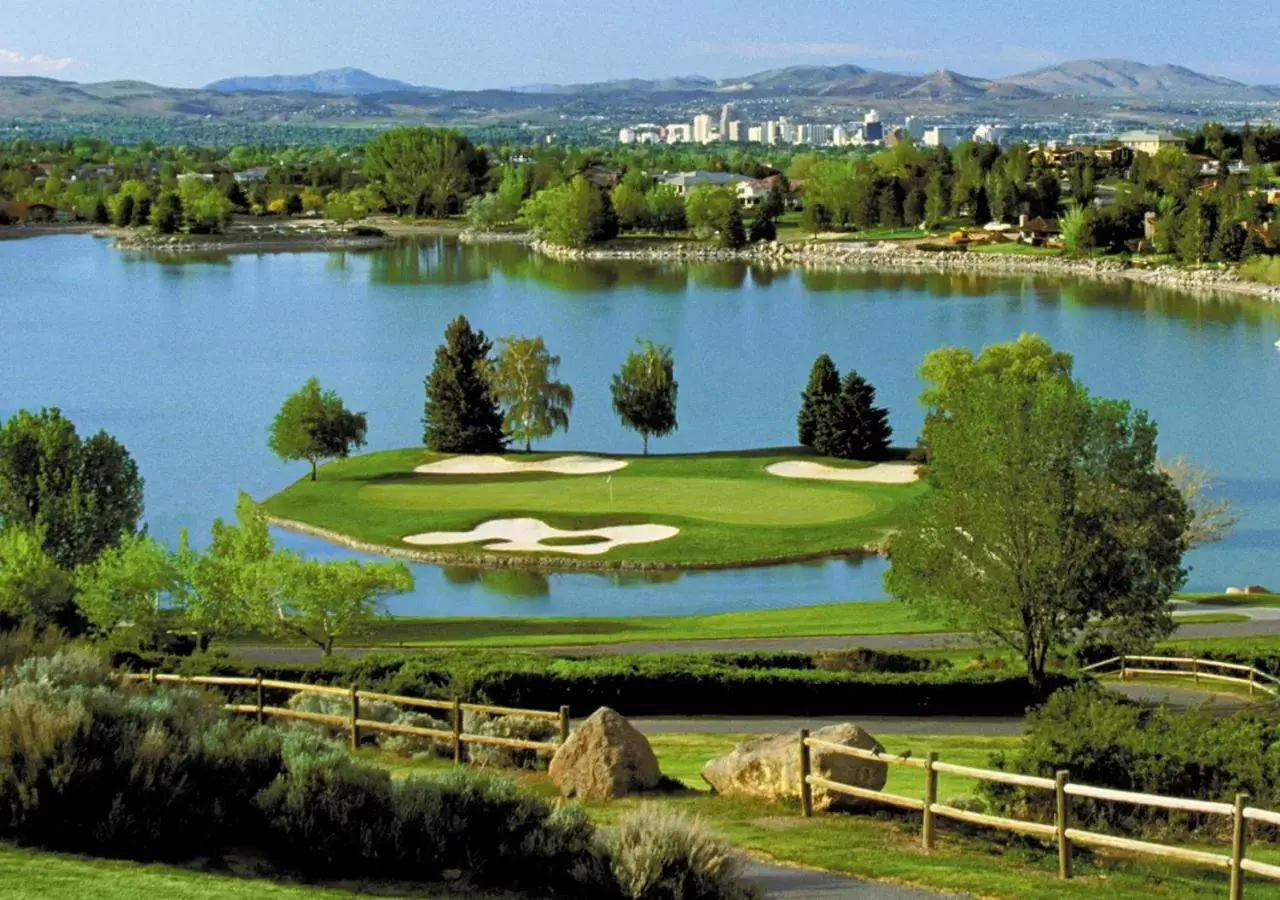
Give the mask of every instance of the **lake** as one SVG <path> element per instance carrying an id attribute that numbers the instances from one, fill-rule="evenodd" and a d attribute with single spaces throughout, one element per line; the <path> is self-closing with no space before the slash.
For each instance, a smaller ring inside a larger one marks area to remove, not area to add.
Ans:
<path id="1" fill-rule="evenodd" d="M 974 347 L 1036 331 L 1076 358 L 1076 372 L 1095 393 L 1129 399 L 1159 422 L 1162 456 L 1184 454 L 1216 470 L 1243 519 L 1227 542 L 1191 553 L 1188 590 L 1219 590 L 1230 584 L 1280 586 L 1280 483 L 1272 456 L 1279 440 L 1280 306 L 1247 299 L 1191 297 L 1138 284 L 940 275 L 768 272 L 740 264 L 682 266 L 554 262 L 512 245 L 463 246 L 444 238 L 371 252 L 245 255 L 178 262 L 124 255 L 88 235 L 0 241 L 0 418 L 23 408 L 59 405 L 84 434 L 104 427 L 130 447 L 146 479 L 146 519 L 153 535 L 171 542 L 185 526 L 200 544 L 215 516 L 230 516 L 238 488 L 262 499 L 304 474 L 305 465 L 282 463 L 266 449 L 266 430 L 283 398 L 313 374 L 369 418 L 369 450 L 420 444 L 424 379 L 448 321 L 461 312 L 491 336 L 542 334 L 577 396 L 570 429 L 539 449 L 639 452 L 640 438 L 622 429 L 610 407 L 609 380 L 638 336 L 672 345 L 679 385 L 678 432 L 653 444 L 654 453 L 791 445 L 798 398 L 815 355 L 828 351 L 843 371 L 853 366 L 876 386 L 900 442 L 910 442 L 921 426 L 916 369 L 926 351 L 947 343 Z M 400 614 L 572 616 L 700 613 L 878 598 L 884 561 L 871 559 L 660 576 L 494 572 L 414 565 L 418 589 L 390 604 Z M 349 555 L 319 540 L 281 533 L 280 541 L 309 554 Z"/>

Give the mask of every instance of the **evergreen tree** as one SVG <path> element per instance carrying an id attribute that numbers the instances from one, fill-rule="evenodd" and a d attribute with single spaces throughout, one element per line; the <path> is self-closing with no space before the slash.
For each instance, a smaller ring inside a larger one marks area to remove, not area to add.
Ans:
<path id="1" fill-rule="evenodd" d="M 132 217 L 129 223 L 131 227 L 141 227 L 149 223 L 152 204 L 150 198 L 146 197 L 142 197 L 137 200 L 133 207 L 133 212 Z"/>
<path id="2" fill-rule="evenodd" d="M 1244 257 L 1246 245 L 1246 229 L 1237 222 L 1225 222 L 1220 225 L 1213 239 L 1210 252 L 1210 260 L 1218 262 L 1238 262 Z"/>
<path id="3" fill-rule="evenodd" d="M 852 369 L 844 378 L 837 407 L 838 429 L 841 453 L 833 454 L 844 458 L 866 460 L 883 458 L 888 448 L 892 430 L 888 422 L 888 410 L 875 406 L 875 388 Z"/>
<path id="4" fill-rule="evenodd" d="M 939 170 L 934 172 L 928 184 L 926 195 L 924 218 L 927 229 L 932 230 L 938 228 L 948 213 L 947 198 L 941 171 Z"/>
<path id="5" fill-rule="evenodd" d="M 1178 220 L 1176 246 L 1177 255 L 1183 262 L 1198 263 L 1203 262 L 1209 242 L 1209 223 L 1199 196 L 1193 194 Z"/>
<path id="6" fill-rule="evenodd" d="M 177 193 L 172 191 L 166 191 L 159 196 L 156 203 L 151 212 L 150 222 L 160 234 L 175 234 L 181 226 L 183 213 L 181 200 Z"/>
<path id="7" fill-rule="evenodd" d="M 134 198 L 130 195 L 126 194 L 121 200 L 118 209 L 115 221 L 115 225 L 122 228 L 129 227 L 133 219 L 135 203 Z"/>
<path id="8" fill-rule="evenodd" d="M 827 416 L 830 408 L 839 396 L 840 388 L 840 377 L 837 369 L 830 356 L 824 353 L 817 357 L 811 369 L 807 385 L 801 395 L 801 406 L 797 416 L 797 427 L 798 443 L 803 446 L 814 448 L 820 422 Z"/>
<path id="9" fill-rule="evenodd" d="M 103 198 L 99 196 L 95 203 L 92 215 L 92 220 L 95 224 L 102 225 L 109 224 L 110 220 L 109 210 Z"/>
<path id="10" fill-rule="evenodd" d="M 911 227 L 917 227 L 925 220 L 926 198 L 926 192 L 918 186 L 914 186 L 907 194 L 904 203 L 904 222 Z"/>
<path id="11" fill-rule="evenodd" d="M 992 210 L 987 190 L 985 186 L 979 186 L 975 194 L 974 209 L 974 222 L 978 225 L 985 225 L 992 220 Z"/>
<path id="12" fill-rule="evenodd" d="M 285 213 L 292 216 L 301 214 L 304 210 L 304 205 L 299 193 L 290 193 L 287 198 L 285 204 Z"/>
<path id="13" fill-rule="evenodd" d="M 436 349 L 433 369 L 425 380 L 426 398 L 424 409 L 424 444 L 433 451 L 447 453 L 496 453 L 505 449 L 506 439 L 502 430 L 503 419 L 490 379 L 492 343 L 482 331 L 474 331 L 466 318 L 460 315 L 446 329 L 445 342 Z"/>
<path id="14" fill-rule="evenodd" d="M 761 213 L 752 223 L 749 233 L 749 242 L 756 243 L 770 241 L 775 241 L 777 237 L 777 230 L 773 219 Z"/>
<path id="15" fill-rule="evenodd" d="M 730 249 L 739 249 L 747 244 L 747 236 L 739 206 L 736 202 L 728 209 L 725 226 L 719 233 L 719 239 L 721 246 Z"/>

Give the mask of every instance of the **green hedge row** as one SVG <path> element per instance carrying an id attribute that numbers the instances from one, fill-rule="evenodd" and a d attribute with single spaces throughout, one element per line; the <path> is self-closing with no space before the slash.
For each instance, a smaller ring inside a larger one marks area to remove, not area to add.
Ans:
<path id="1" fill-rule="evenodd" d="M 550 711 L 566 704 L 579 716 L 605 705 L 627 715 L 925 715 L 1020 716 L 1037 702 L 1023 675 L 1001 671 L 938 669 L 910 672 L 878 672 L 815 668 L 815 657 L 802 654 L 672 654 L 580 658 L 532 653 L 478 651 L 374 655 L 315 664 L 266 664 L 207 654 L 178 659 L 131 656 L 119 657 L 117 663 L 141 670 L 152 667 L 189 674 L 251 675 L 308 683 L 350 685 L 410 696 L 449 698 L 456 695 L 466 700 Z M 1051 688 L 1068 684 L 1070 679 L 1059 679 Z"/>

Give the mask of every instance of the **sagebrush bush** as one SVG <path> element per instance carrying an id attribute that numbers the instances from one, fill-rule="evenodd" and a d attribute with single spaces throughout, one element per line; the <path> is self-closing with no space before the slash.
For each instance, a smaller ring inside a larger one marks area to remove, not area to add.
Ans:
<path id="1" fill-rule="evenodd" d="M 1051 778 L 1059 770 L 1069 771 L 1072 780 L 1083 784 L 1177 797 L 1232 802 L 1236 793 L 1249 793 L 1251 805 L 1266 807 L 1280 802 L 1280 727 L 1252 711 L 1221 719 L 1207 709 L 1177 710 L 1129 701 L 1093 683 L 1055 693 L 1040 710 L 1031 713 L 1021 747 L 1011 755 L 997 754 L 992 760 L 998 767 Z M 1226 818 L 1166 812 L 1144 807 L 1076 798 L 1072 802 L 1072 818 L 1086 825 L 1136 833 L 1167 830 L 1178 831 L 1224 827 Z M 1005 814 L 1031 815 L 1047 822 L 1052 818 L 1054 799 L 1051 792 L 1016 790 L 1003 785 L 983 784 L 979 791 L 991 806 Z"/>
<path id="2" fill-rule="evenodd" d="M 464 732 L 477 735 L 542 742 L 551 742 L 556 740 L 559 734 L 559 726 L 547 719 L 519 716 L 506 716 L 492 717 L 468 712 L 464 714 Z M 469 761 L 477 765 L 496 768 L 547 769 L 551 754 L 532 750 L 481 744 L 469 743 L 466 750 Z"/>
<path id="3" fill-rule="evenodd" d="M 613 873 L 623 896 L 632 900 L 748 900 L 761 896 L 757 890 L 742 880 L 740 859 L 726 842 L 712 834 L 703 822 L 653 804 L 644 804 L 636 811 L 625 816 L 605 836 Z"/>
<path id="4" fill-rule="evenodd" d="M 47 656 L 33 656 L 25 659 L 17 665 L 10 680 L 14 682 L 36 684 L 54 688 L 76 685 L 87 687 L 114 684 L 120 681 L 104 657 L 86 648 L 71 647 Z"/>
<path id="5" fill-rule="evenodd" d="M 0 672 L 4 672 L 16 666 L 27 658 L 39 656 L 49 656 L 67 647 L 71 640 L 56 626 L 40 627 L 32 620 L 26 620 L 17 627 L 12 629 L 0 628 Z"/>
<path id="6" fill-rule="evenodd" d="M 0 836 L 20 843 L 146 859 L 188 857 L 194 847 L 218 847 L 230 840 L 254 839 L 260 819 L 252 810 L 251 799 L 283 769 L 279 738 L 276 732 L 228 719 L 197 692 L 164 688 L 153 693 L 126 693 L 107 685 L 56 684 L 73 667 L 54 664 L 27 668 L 31 680 L 18 681 L 0 690 Z"/>
<path id="7" fill-rule="evenodd" d="M 453 753 L 453 741 L 416 735 L 389 733 L 378 733 L 377 740 L 379 747 L 391 753 L 403 756 L 413 756 L 423 754 L 445 757 L 451 757 Z M 394 724 L 446 732 L 452 732 L 452 724 L 424 713 L 402 712 L 393 720 Z"/>

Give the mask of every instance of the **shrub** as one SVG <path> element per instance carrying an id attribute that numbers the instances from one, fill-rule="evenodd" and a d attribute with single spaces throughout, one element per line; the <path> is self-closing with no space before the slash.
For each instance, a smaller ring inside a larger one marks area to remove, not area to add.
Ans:
<path id="1" fill-rule="evenodd" d="M 29 657 L 51 655 L 66 647 L 69 642 L 67 636 L 54 626 L 40 627 L 32 620 L 28 620 L 11 630 L 0 629 L 0 671 L 6 671 Z"/>
<path id="2" fill-rule="evenodd" d="M 437 739 L 418 735 L 387 733 L 378 733 L 377 740 L 379 746 L 386 751 L 403 756 L 412 756 L 423 754 L 442 756 L 452 756 L 453 750 L 452 741 Z M 453 729 L 450 723 L 422 713 L 405 712 L 394 718 L 394 724 L 426 729 L 449 732 Z"/>
<path id="3" fill-rule="evenodd" d="M 21 683 L 41 685 L 50 688 L 61 688 L 75 685 L 90 687 L 117 683 L 118 678 L 102 656 L 84 648 L 72 648 L 57 652 L 50 656 L 36 656 L 25 659 L 16 668 L 12 680 Z"/>
<path id="4" fill-rule="evenodd" d="M 849 650 L 818 652 L 813 658 L 814 668 L 829 671 L 904 673 L 934 671 L 951 667 L 950 660 L 938 660 L 893 653 L 887 653 L 865 648 Z"/>
<path id="5" fill-rule="evenodd" d="M 616 829 L 606 833 L 605 842 L 610 854 L 612 869 L 623 897 L 639 900 L 746 900 L 760 896 L 757 890 L 742 881 L 740 861 L 727 843 L 712 835 L 702 822 L 652 804 L 646 804 L 621 819 Z"/>
<path id="6" fill-rule="evenodd" d="M 1031 714 L 1021 748 L 1008 759 L 998 753 L 992 760 L 997 767 L 1047 777 L 1066 769 L 1074 781 L 1090 785 L 1171 796 L 1230 802 L 1238 792 L 1248 793 L 1254 806 L 1271 806 L 1280 798 L 1280 730 L 1249 711 L 1229 718 L 1216 718 L 1207 707 L 1188 711 L 1131 702 L 1093 683 L 1055 693 L 1040 710 Z M 1127 832 L 1168 829 L 1181 830 L 1223 826 L 1227 819 L 1166 812 L 1123 804 L 1075 799 L 1072 816 L 1087 827 L 1099 826 Z M 1030 814 L 1044 821 L 1052 820 L 1054 799 L 1050 792 L 1016 790 L 986 783 L 979 789 L 992 806 L 1005 814 Z"/>
<path id="7" fill-rule="evenodd" d="M 559 734 L 559 728 L 557 724 L 545 719 L 517 716 L 506 716 L 494 717 L 464 713 L 464 731 L 469 734 L 541 742 L 554 742 Z M 545 752 L 523 749 L 471 743 L 466 745 L 469 760 L 476 765 L 501 768 L 546 769 L 549 764 L 549 755 Z"/>
<path id="8" fill-rule="evenodd" d="M 305 873 L 354 875 L 373 874 L 381 860 L 391 856 L 387 849 L 386 827 L 391 817 L 391 782 L 389 772 L 358 764 L 348 758 L 299 753 L 288 758 L 287 773 L 277 778 L 259 797 L 257 803 L 267 817 L 270 831 L 270 849 L 275 860 Z"/>
<path id="9" fill-rule="evenodd" d="M 1020 671 L 975 671 L 946 668 L 904 673 L 821 670 L 811 654 L 710 654 L 626 655 L 579 658 L 535 653 L 461 650 L 422 654 L 375 654 L 352 660 L 335 659 L 321 664 L 244 665 L 220 656 L 203 654 L 172 662 L 185 674 L 250 675 L 260 672 L 270 678 L 311 683 L 357 684 L 383 692 L 442 699 L 458 696 L 471 701 L 533 709 L 553 710 L 564 704 L 583 714 L 607 704 L 625 715 L 872 715 L 883 714 L 1020 715 L 1039 702 Z M 132 664 L 143 668 L 163 661 L 134 654 Z M 1056 675 L 1051 688 L 1069 684 L 1072 680 Z"/>
<path id="10" fill-rule="evenodd" d="M 86 660 L 62 657 L 24 666 L 17 680 L 0 690 L 0 835 L 19 843 L 148 859 L 188 857 L 193 848 L 224 846 L 229 840 L 253 839 L 260 818 L 253 813 L 249 800 L 282 769 L 279 737 L 272 731 L 229 720 L 197 692 L 163 688 L 153 693 L 126 693 L 106 685 L 66 683 L 79 666 L 92 680 L 98 677 Z"/>

